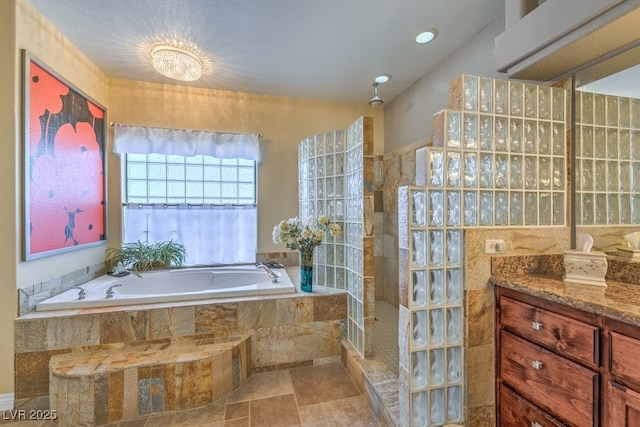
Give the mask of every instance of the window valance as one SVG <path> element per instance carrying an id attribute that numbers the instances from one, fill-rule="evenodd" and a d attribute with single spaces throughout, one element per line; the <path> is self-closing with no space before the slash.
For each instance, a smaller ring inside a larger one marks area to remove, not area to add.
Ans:
<path id="1" fill-rule="evenodd" d="M 124 125 L 115 125 L 114 153 L 158 154 L 187 156 L 208 155 L 223 159 L 232 158 L 240 158 L 257 161 L 259 160 L 259 136 L 255 134 L 221 133 L 217 132 L 161 128 Z"/>

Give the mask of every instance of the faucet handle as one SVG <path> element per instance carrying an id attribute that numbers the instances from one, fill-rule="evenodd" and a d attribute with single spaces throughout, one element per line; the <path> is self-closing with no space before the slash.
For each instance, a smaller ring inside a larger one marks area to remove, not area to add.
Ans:
<path id="1" fill-rule="evenodd" d="M 113 297 L 115 293 L 113 289 L 113 288 L 118 287 L 123 285 L 121 284 L 113 284 L 115 285 L 111 285 L 106 292 L 106 298 L 113 298 Z"/>
<path id="2" fill-rule="evenodd" d="M 79 289 L 78 298 L 78 300 L 82 300 L 86 299 L 86 291 L 82 286 L 78 285 L 77 286 L 73 286 L 73 289 Z"/>

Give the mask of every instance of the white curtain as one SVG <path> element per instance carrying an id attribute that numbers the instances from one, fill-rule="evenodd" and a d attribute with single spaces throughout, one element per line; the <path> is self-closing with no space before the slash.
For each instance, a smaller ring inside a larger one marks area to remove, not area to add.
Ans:
<path id="1" fill-rule="evenodd" d="M 136 206 L 134 205 L 124 208 L 124 242 L 146 241 L 150 242 L 174 240 L 179 242 L 185 246 L 187 253 L 185 265 L 200 265 L 246 263 L 256 262 L 257 242 L 257 211 L 256 207 L 224 208 L 211 208 L 193 207 L 189 208 Z M 213 230 L 209 233 L 203 233 L 202 230 Z"/>
<path id="2" fill-rule="evenodd" d="M 259 161 L 259 148 L 258 141 L 260 137 L 256 134 L 243 134 L 188 130 L 133 126 L 127 125 L 115 125 L 114 153 L 128 153 L 147 154 L 152 153 L 170 155 L 192 156 L 199 155 L 210 155 L 221 159 L 240 158 Z"/>

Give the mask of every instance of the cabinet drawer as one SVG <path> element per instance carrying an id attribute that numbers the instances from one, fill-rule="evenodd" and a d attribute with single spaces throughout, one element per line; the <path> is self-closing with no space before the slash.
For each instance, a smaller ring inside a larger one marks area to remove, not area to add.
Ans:
<path id="1" fill-rule="evenodd" d="M 557 353 L 576 361 L 582 362 L 594 368 L 600 365 L 600 328 L 545 310 L 541 308 L 503 296 L 500 300 L 500 321 L 503 328 Z"/>
<path id="2" fill-rule="evenodd" d="M 616 332 L 610 332 L 611 349 L 610 368 L 610 372 L 614 377 L 627 385 L 635 389 L 640 392 L 640 341 L 638 340 Z"/>
<path id="3" fill-rule="evenodd" d="M 563 425 L 515 393 L 509 387 L 500 384 L 500 427 L 514 427 L 518 426 L 529 427 L 563 427 Z"/>
<path id="4" fill-rule="evenodd" d="M 597 411 L 599 380 L 599 374 L 592 371 L 514 335 L 503 330 L 500 334 L 501 343 L 500 352 L 500 377 L 503 383 L 507 384 L 519 394 L 567 425 L 578 427 L 596 426 L 598 422 Z"/>

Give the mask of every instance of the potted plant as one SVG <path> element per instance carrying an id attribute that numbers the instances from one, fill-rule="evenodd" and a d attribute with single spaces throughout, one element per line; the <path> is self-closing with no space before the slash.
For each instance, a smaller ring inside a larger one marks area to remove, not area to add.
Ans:
<path id="1" fill-rule="evenodd" d="M 139 274 L 150 269 L 157 269 L 164 268 L 179 267 L 184 263 L 186 255 L 185 247 L 179 243 L 172 240 L 152 243 L 146 243 L 139 241 L 129 243 L 125 243 L 121 248 L 107 248 L 106 253 L 105 263 L 110 272 L 120 264 L 120 266 Z"/>

